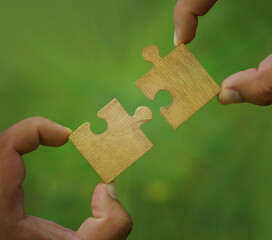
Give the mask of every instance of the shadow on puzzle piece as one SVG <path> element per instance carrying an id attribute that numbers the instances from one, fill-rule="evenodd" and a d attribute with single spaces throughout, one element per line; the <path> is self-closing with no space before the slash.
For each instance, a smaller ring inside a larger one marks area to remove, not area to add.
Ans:
<path id="1" fill-rule="evenodd" d="M 148 139 L 144 134 L 140 128 L 141 124 L 148 122 L 152 119 L 152 113 L 149 108 L 142 106 L 137 108 L 134 116 L 130 116 L 121 105 L 117 99 L 114 99 L 97 113 L 98 117 L 107 121 L 108 127 L 104 133 L 97 135 L 91 131 L 91 127 L 89 123 L 85 123 L 81 126 L 69 136 L 70 140 L 106 183 L 110 182 L 133 163 L 153 147 L 152 143 Z"/>
<path id="2" fill-rule="evenodd" d="M 148 99 L 152 101 L 154 100 L 157 93 L 162 90 L 168 91 L 172 97 L 172 104 L 166 107 L 161 108 L 160 112 L 169 124 L 175 129 L 177 128 L 220 92 L 220 88 L 213 80 L 192 54 L 185 46 L 186 45 L 182 44 L 167 56 L 163 58 L 160 57 L 158 48 L 153 45 L 146 47 L 143 52 L 143 58 L 147 61 L 153 63 L 153 68 L 137 81 L 136 84 Z"/>

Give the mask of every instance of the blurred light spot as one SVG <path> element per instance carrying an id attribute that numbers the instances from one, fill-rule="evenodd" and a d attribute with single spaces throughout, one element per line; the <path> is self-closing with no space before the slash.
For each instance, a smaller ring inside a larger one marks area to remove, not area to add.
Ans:
<path id="1" fill-rule="evenodd" d="M 169 201 L 172 198 L 173 194 L 173 186 L 168 183 L 164 181 L 158 180 L 156 180 L 148 184 L 144 190 L 144 196 L 149 200 L 156 203 L 165 203 Z"/>

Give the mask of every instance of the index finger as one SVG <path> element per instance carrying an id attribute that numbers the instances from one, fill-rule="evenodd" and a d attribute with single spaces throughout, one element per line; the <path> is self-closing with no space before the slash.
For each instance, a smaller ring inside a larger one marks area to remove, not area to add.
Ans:
<path id="1" fill-rule="evenodd" d="M 198 16 L 201 16 L 206 14 L 209 10 L 215 3 L 218 0 L 178 0 L 174 10 L 174 14 L 175 36 L 174 42 L 175 46 L 177 46 L 181 43 L 185 44 L 191 42 L 195 36 L 196 30 L 198 23 Z"/>
<path id="2" fill-rule="evenodd" d="M 19 122 L 0 134 L 0 202 L 0 206 L 6 209 L 10 209 L 19 202 L 23 202 L 23 195 L 21 186 L 25 175 L 25 170 L 24 163 L 21 157 L 22 154 L 35 150 L 40 144 L 48 146 L 59 146 L 64 144 L 68 140 L 68 136 L 72 131 L 55 123 L 47 119 L 39 117 L 33 117 Z"/>
<path id="3" fill-rule="evenodd" d="M 6 146 L 10 149 L 13 149 L 21 155 L 32 151 L 36 149 L 39 145 L 52 146 L 56 147 L 62 145 L 67 142 L 69 134 L 73 133 L 71 130 L 60 125 L 50 120 L 40 117 L 31 117 L 33 118 L 26 119 L 17 123 L 5 131 L 0 135 L 0 149 Z"/>

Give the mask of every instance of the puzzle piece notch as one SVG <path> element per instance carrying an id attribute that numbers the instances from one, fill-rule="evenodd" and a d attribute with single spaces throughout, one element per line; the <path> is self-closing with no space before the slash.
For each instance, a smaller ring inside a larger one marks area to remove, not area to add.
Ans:
<path id="1" fill-rule="evenodd" d="M 147 61 L 153 63 L 153 66 L 149 72 L 136 81 L 136 84 L 148 99 L 152 101 L 154 100 L 158 92 L 164 90 L 168 91 L 172 97 L 172 104 L 166 107 L 162 107 L 160 111 L 163 116 L 172 127 L 176 129 L 215 96 L 220 92 L 220 88 L 213 80 L 192 54 L 185 46 L 186 45 L 182 44 L 167 56 L 163 58 L 160 57 L 158 48 L 153 45 L 146 47 L 143 51 L 143 58 Z"/>
<path id="2" fill-rule="evenodd" d="M 153 147 L 152 143 L 148 139 L 140 129 L 141 124 L 150 121 L 152 118 L 152 113 L 150 109 L 142 106 L 136 109 L 134 116 L 130 116 L 121 105 L 117 99 L 113 99 L 112 101 L 99 111 L 97 116 L 107 121 L 108 127 L 104 133 L 97 135 L 92 132 L 90 123 L 85 123 L 70 135 L 69 138 L 76 147 L 106 183 L 110 182 L 123 171 Z"/>

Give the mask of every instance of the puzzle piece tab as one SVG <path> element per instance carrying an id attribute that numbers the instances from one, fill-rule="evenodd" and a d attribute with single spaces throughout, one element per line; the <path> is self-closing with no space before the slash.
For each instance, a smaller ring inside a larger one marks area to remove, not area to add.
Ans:
<path id="1" fill-rule="evenodd" d="M 148 99 L 152 101 L 154 100 L 157 93 L 162 90 L 168 91 L 172 96 L 172 104 L 169 106 L 161 108 L 160 112 L 169 124 L 175 129 L 177 128 L 195 113 L 215 96 L 219 93 L 221 89 L 213 80 L 192 54 L 185 46 L 186 45 L 182 44 L 167 56 L 163 58 L 160 57 L 158 48 L 153 45 L 146 47 L 143 52 L 143 58 L 147 61 L 153 63 L 153 68 L 137 81 L 136 84 Z"/>
<path id="2" fill-rule="evenodd" d="M 140 129 L 141 124 L 150 121 L 152 118 L 152 113 L 149 108 L 142 106 L 136 109 L 134 116 L 130 116 L 121 105 L 117 99 L 113 99 L 112 101 L 99 111 L 97 116 L 107 121 L 108 125 L 107 129 L 104 133 L 97 135 L 92 132 L 89 123 L 85 123 L 81 126 L 69 136 L 70 140 L 106 183 L 110 182 L 133 163 L 153 147 L 152 143 L 148 139 Z"/>

